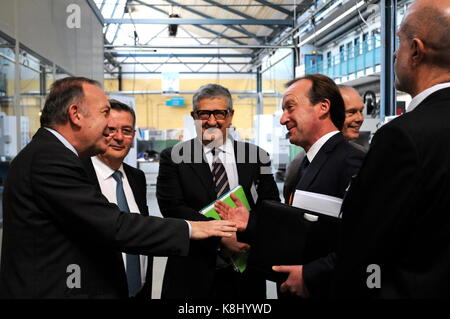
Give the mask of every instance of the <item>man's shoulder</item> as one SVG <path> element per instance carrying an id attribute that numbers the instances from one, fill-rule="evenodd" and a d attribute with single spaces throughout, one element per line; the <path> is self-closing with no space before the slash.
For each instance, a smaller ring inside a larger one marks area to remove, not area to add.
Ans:
<path id="1" fill-rule="evenodd" d="M 145 176 L 145 173 L 140 169 L 132 166 L 124 162 L 123 165 L 125 171 L 127 175 L 127 176 L 131 174 L 131 175 L 138 176 Z"/>

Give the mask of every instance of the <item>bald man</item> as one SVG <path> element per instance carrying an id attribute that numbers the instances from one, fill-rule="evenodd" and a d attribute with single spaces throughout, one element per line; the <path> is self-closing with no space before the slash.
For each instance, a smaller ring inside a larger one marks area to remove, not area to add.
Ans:
<path id="1" fill-rule="evenodd" d="M 401 44 L 395 54 L 396 88 L 410 94 L 413 98 L 405 114 L 393 120 L 378 130 L 372 141 L 370 150 L 357 177 L 352 183 L 343 204 L 343 223 L 341 248 L 338 252 L 333 289 L 333 296 L 340 298 L 450 298 L 450 203 L 450 36 L 450 0 L 419 0 L 409 8 L 397 32 Z"/>
<path id="2" fill-rule="evenodd" d="M 349 86 L 340 85 L 338 86 L 345 105 L 345 118 L 344 125 L 342 131 L 343 135 L 349 140 L 354 140 L 359 137 L 360 129 L 364 121 L 364 114 L 363 116 L 364 104 L 362 99 L 357 90 Z"/>

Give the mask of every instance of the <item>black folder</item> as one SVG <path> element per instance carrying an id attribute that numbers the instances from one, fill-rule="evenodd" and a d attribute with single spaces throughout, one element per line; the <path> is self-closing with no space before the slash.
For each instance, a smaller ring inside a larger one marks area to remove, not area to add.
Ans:
<path id="1" fill-rule="evenodd" d="M 274 201 L 263 201 L 257 209 L 256 224 L 252 238 L 252 245 L 248 260 L 248 267 L 260 272 L 267 279 L 272 281 L 281 282 L 286 280 L 287 274 L 274 272 L 271 266 L 278 265 L 302 265 L 313 260 L 323 254 L 328 254 L 320 246 L 329 247 L 336 240 L 340 219 L 333 217 L 287 205 Z M 319 255 L 316 256 L 310 252 L 307 252 L 311 241 L 319 242 L 319 248 L 315 249 Z M 313 222 L 304 218 L 305 213 L 319 217 L 319 221 Z M 320 220 L 321 226 L 321 230 L 326 229 L 328 234 L 322 234 L 317 231 L 317 226 Z"/>

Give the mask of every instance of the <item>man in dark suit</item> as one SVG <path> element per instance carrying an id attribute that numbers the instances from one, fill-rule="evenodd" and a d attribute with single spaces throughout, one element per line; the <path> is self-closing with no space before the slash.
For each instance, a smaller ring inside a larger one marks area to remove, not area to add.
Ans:
<path id="1" fill-rule="evenodd" d="M 364 108 L 364 104 L 358 92 L 352 86 L 338 85 L 344 103 L 345 111 L 345 118 L 342 129 L 343 136 L 348 140 L 350 144 L 366 153 L 367 151 L 364 147 L 353 141 L 359 138 L 360 129 L 364 121 L 364 117 L 363 112 Z M 301 163 L 306 153 L 303 149 L 302 149 L 289 165 L 286 172 L 283 190 L 284 199 L 286 203 L 289 203 L 289 199 L 295 189 L 298 182 L 299 175 L 298 172 Z"/>
<path id="2" fill-rule="evenodd" d="M 89 178 L 98 188 L 110 203 L 118 204 L 117 183 L 113 176 L 116 171 L 120 171 L 123 177 L 123 187 L 126 200 L 130 212 L 138 212 L 145 216 L 149 215 L 147 203 L 147 187 L 145 175 L 142 171 L 123 162 L 132 147 L 135 134 L 135 125 L 136 119 L 134 110 L 126 104 L 116 100 L 110 100 L 110 113 L 108 125 L 111 139 L 108 145 L 106 152 L 93 157 L 84 159 L 83 163 Z M 137 258 L 128 254 L 122 254 L 127 275 L 127 283 L 129 295 L 141 298 L 151 299 L 152 285 L 152 271 L 153 257 L 140 255 Z"/>
<path id="3" fill-rule="evenodd" d="M 161 152 L 160 167 L 157 182 L 157 197 L 162 216 L 196 220 L 209 220 L 209 218 L 201 214 L 200 210 L 215 200 L 228 190 L 238 185 L 243 187 L 250 206 L 254 208 L 259 201 L 266 199 L 279 200 L 279 193 L 271 171 L 270 160 L 268 154 L 254 145 L 235 141 L 229 137 L 227 130 L 230 126 L 233 118 L 232 98 L 229 90 L 219 85 L 209 84 L 200 88 L 193 97 L 193 110 L 192 115 L 196 123 L 198 137 Z M 231 239 L 223 238 L 219 240 L 214 239 L 193 244 L 187 257 L 169 257 L 166 268 L 163 285 L 162 298 L 212 298 L 216 299 L 233 298 L 265 298 L 265 280 L 247 269 L 242 273 L 235 271 L 230 259 L 248 251 L 249 245 L 237 241 L 235 237 Z M 224 172 L 223 176 L 216 171 Z"/>
<path id="4" fill-rule="evenodd" d="M 450 151 L 450 54 L 450 0 L 419 0 L 409 8 L 397 32 L 400 42 L 394 67 L 396 75 L 395 85 L 397 89 L 409 93 L 413 98 L 405 113 L 379 129 L 372 140 L 371 147 L 357 177 L 353 182 L 343 204 L 343 222 L 342 243 L 338 256 L 333 294 L 337 298 L 449 298 L 450 266 Z"/>
<path id="5" fill-rule="evenodd" d="M 170 254 L 179 255 L 187 254 L 189 247 L 189 235 L 193 240 L 212 236 L 226 236 L 234 228 L 223 224 L 204 223 L 144 216 L 120 211 L 116 205 L 110 203 L 90 181 L 80 159 L 106 151 L 109 138 L 108 123 L 110 108 L 106 95 L 96 81 L 80 77 L 70 77 L 55 81 L 45 103 L 41 118 L 41 127 L 30 142 L 12 161 L 6 183 L 3 199 L 4 222 L 2 254 L 0 270 L 0 298 L 114 298 L 127 297 L 128 293 L 120 252 L 151 255 L 158 254 L 166 255 Z"/>
<path id="6" fill-rule="evenodd" d="M 330 78 L 319 74 L 311 74 L 291 81 L 287 84 L 288 88 L 283 97 L 283 114 L 279 122 L 288 129 L 290 142 L 300 146 L 307 152 L 300 166 L 296 187 L 292 190 L 291 201 L 295 195 L 295 189 L 343 198 L 351 178 L 358 170 L 365 154 L 348 143 L 340 131 L 343 126 L 345 114 L 344 103 L 336 85 Z M 280 287 L 281 292 L 288 292 L 301 296 L 309 296 L 319 298 L 328 297 L 327 292 L 321 288 L 328 283 L 334 267 L 336 243 L 339 230 L 336 224 L 320 218 L 305 215 L 313 224 L 308 235 L 303 254 L 305 265 L 301 266 L 274 266 L 275 271 L 284 272 L 289 274 L 288 278 Z M 257 214 L 250 214 L 251 218 L 242 206 L 236 209 L 229 209 L 218 203 L 218 208 L 223 218 L 233 220 L 238 217 L 238 230 L 246 229 L 248 225 L 253 226 Z M 253 231 L 251 226 L 247 231 Z"/>

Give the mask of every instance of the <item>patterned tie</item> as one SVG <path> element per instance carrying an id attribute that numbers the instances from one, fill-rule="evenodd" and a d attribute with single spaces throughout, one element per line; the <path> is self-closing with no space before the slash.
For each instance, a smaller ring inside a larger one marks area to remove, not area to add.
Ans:
<path id="1" fill-rule="evenodd" d="M 141 287 L 141 283 L 140 262 L 139 255 L 126 254 L 126 267 L 128 287 L 129 292 L 130 296 L 134 296 L 139 291 Z M 130 212 L 129 209 L 123 187 L 122 177 L 122 173 L 120 171 L 116 170 L 112 175 L 116 182 L 116 190 L 117 204 L 122 212 Z"/>
<path id="2" fill-rule="evenodd" d="M 220 150 L 216 150 L 216 148 L 212 149 L 213 159 L 213 175 L 215 186 L 215 190 L 217 197 L 218 198 L 230 190 L 229 183 L 226 171 L 224 166 L 220 160 L 218 156 L 218 152 L 220 152 Z"/>

